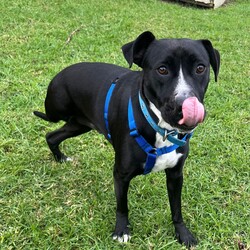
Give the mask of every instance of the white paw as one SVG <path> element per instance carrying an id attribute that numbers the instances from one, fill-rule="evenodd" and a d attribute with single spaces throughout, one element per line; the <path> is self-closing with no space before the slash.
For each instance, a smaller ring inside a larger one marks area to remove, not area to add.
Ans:
<path id="1" fill-rule="evenodd" d="M 72 162 L 74 160 L 72 158 L 68 157 L 66 158 L 66 162 Z"/>
<path id="2" fill-rule="evenodd" d="M 120 237 L 120 236 L 115 235 L 113 236 L 113 240 L 116 240 L 121 243 L 126 243 L 130 241 L 131 237 L 130 235 L 126 234 L 124 234 L 124 235 Z"/>

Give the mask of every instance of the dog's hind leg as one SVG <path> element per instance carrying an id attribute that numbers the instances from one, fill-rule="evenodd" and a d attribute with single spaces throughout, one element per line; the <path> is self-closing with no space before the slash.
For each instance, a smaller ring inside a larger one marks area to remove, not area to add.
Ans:
<path id="1" fill-rule="evenodd" d="M 65 155 L 60 151 L 59 147 L 60 143 L 68 138 L 74 137 L 84 133 L 88 132 L 92 129 L 91 128 L 85 125 L 79 124 L 74 118 L 70 118 L 64 126 L 59 129 L 56 130 L 51 132 L 46 135 L 46 140 L 48 145 L 54 156 L 56 161 L 61 162 L 69 161 L 71 159 Z"/>

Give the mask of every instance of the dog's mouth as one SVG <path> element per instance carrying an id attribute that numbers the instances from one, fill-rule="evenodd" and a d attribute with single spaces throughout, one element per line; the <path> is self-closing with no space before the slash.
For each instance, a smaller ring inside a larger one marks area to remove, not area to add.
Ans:
<path id="1" fill-rule="evenodd" d="M 186 133 L 190 132 L 195 129 L 195 128 L 198 124 L 203 122 L 205 117 L 205 110 L 203 104 L 195 97 L 190 97 L 186 99 L 185 99 L 181 106 L 180 105 L 177 109 L 173 109 L 172 112 L 166 112 L 166 109 L 165 112 L 165 118 L 163 114 L 163 119 L 166 118 L 166 122 L 167 121 L 181 133 Z"/>
<path id="2" fill-rule="evenodd" d="M 193 127 L 198 125 L 196 124 L 202 123 L 204 119 L 205 115 L 205 110 L 203 104 L 199 102 L 199 100 L 195 97 L 190 97 L 186 99 L 185 99 L 182 105 L 182 117 L 178 122 L 179 125 L 184 125 L 188 127 Z"/>
<path id="3" fill-rule="evenodd" d="M 188 126 L 183 125 L 181 126 L 176 127 L 176 131 L 177 129 L 178 133 L 183 134 L 185 134 L 193 132 L 194 130 L 197 126 L 188 127 Z"/>

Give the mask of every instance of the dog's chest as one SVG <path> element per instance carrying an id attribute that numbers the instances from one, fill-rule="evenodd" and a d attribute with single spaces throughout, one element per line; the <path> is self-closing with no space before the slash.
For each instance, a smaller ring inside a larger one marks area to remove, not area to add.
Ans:
<path id="1" fill-rule="evenodd" d="M 175 166 L 182 155 L 181 153 L 177 153 L 175 149 L 174 151 L 162 155 L 158 157 L 157 157 L 155 165 L 153 169 L 152 168 L 152 172 L 155 172 L 163 170 L 167 168 L 172 168 Z M 151 110 L 155 113 L 159 120 L 158 126 L 159 126 L 166 129 L 171 130 L 173 129 L 170 125 L 165 122 L 162 117 L 160 111 L 156 108 L 154 104 L 150 102 L 150 106 Z M 156 133 L 155 148 L 159 148 L 167 146 L 168 147 L 173 145 L 172 143 L 167 140 L 163 141 L 163 137 L 158 133 Z"/>
<path id="2" fill-rule="evenodd" d="M 152 170 L 152 172 L 157 172 L 168 168 L 172 168 L 175 166 L 182 155 L 181 153 L 177 153 L 175 149 L 174 151 L 158 156 L 156 160 L 155 164 Z M 157 133 L 156 134 L 156 138 L 155 147 L 158 148 L 164 147 L 167 146 L 167 147 L 173 145 L 172 143 L 167 140 L 163 141 L 163 139 L 161 135 Z"/>

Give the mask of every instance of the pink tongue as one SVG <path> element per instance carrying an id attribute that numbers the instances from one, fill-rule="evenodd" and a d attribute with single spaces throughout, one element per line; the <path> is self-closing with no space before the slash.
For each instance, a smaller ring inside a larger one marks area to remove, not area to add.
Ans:
<path id="1" fill-rule="evenodd" d="M 186 99 L 185 99 L 182 105 L 182 109 L 183 117 L 178 123 L 181 125 L 184 124 L 188 126 L 194 126 L 198 124 L 199 123 L 203 122 L 204 118 L 204 106 L 200 103 L 196 97 L 190 97 Z"/>

